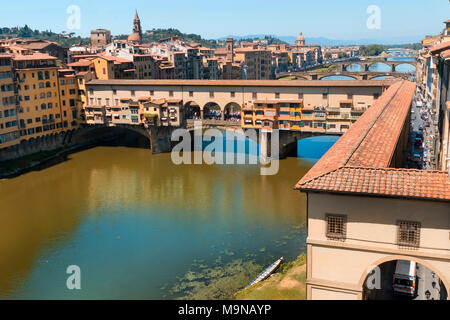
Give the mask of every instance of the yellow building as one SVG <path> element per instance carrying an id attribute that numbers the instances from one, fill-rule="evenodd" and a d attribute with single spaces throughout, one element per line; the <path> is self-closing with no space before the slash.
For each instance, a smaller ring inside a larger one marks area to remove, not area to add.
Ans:
<path id="1" fill-rule="evenodd" d="M 10 147 L 19 143 L 20 142 L 19 138 L 17 110 L 16 109 L 16 101 L 14 92 L 14 88 L 12 66 L 12 56 L 8 54 L 0 54 L 0 148 Z"/>
<path id="2" fill-rule="evenodd" d="M 44 135 L 61 132 L 63 129 L 63 122 L 61 116 L 62 112 L 59 98 L 58 69 L 56 65 L 56 58 L 42 53 L 34 53 L 30 55 L 14 55 L 13 60 L 13 64 L 16 81 L 16 86 L 19 103 L 18 113 L 19 129 L 21 140 L 33 138 Z"/>
<path id="3" fill-rule="evenodd" d="M 78 80 L 75 74 L 75 71 L 71 69 L 58 69 L 59 89 L 59 93 L 61 109 L 61 115 L 63 127 L 65 129 L 75 129 L 79 127 L 80 122 L 80 118 L 82 106 L 82 101 L 80 95 Z"/>

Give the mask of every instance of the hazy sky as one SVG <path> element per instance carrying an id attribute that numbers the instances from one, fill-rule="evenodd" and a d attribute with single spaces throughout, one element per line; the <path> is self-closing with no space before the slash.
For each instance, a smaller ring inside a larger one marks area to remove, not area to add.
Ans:
<path id="1" fill-rule="evenodd" d="M 229 0 L 225 1 L 203 0 L 129 0 L 125 1 L 105 0 L 68 0 L 49 1 L 22 0 L 18 1 L 1 1 L 0 26 L 22 26 L 27 24 L 33 29 L 75 32 L 87 37 L 92 29 L 101 28 L 110 29 L 113 34 L 130 34 L 135 10 L 138 10 L 144 30 L 173 27 L 187 33 L 196 33 L 205 38 L 215 38 L 230 35 L 271 34 L 285 36 L 293 36 L 302 31 L 306 37 L 316 37 L 321 36 L 333 39 L 387 38 L 394 37 L 422 36 L 441 32 L 444 26 L 442 22 L 450 18 L 450 0 L 284 0 L 278 1 L 256 0 Z M 68 17 L 67 8 L 72 5 L 76 5 L 80 8 L 81 20 L 80 30 L 69 30 L 67 26 Z M 380 30 L 367 28 L 366 23 L 370 15 L 366 11 L 370 5 L 377 5 L 381 11 L 381 26 Z"/>

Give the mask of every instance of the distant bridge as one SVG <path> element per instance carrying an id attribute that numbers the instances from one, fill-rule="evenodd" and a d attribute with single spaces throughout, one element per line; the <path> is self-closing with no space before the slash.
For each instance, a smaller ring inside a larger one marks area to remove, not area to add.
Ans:
<path id="1" fill-rule="evenodd" d="M 349 71 L 327 72 L 316 72 L 313 71 L 309 72 L 297 72 L 281 73 L 276 75 L 277 79 L 281 79 L 287 77 L 294 77 L 294 80 L 321 80 L 328 77 L 333 76 L 345 76 L 350 77 L 356 80 L 371 80 L 380 77 L 392 77 L 399 78 L 407 80 L 410 76 L 408 74 L 396 72 L 387 72 L 355 71 Z"/>

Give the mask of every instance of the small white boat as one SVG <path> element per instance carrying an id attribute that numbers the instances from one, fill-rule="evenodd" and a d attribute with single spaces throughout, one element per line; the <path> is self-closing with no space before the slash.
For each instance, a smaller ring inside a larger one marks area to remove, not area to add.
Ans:
<path id="1" fill-rule="evenodd" d="M 246 288 L 253 286 L 253 285 L 265 280 L 279 268 L 284 259 L 282 256 L 280 259 L 275 262 L 258 275 L 258 277 L 249 284 Z"/>

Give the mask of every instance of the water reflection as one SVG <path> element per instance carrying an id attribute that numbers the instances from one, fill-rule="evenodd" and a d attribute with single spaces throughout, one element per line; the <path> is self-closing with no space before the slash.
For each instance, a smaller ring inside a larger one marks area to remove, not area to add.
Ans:
<path id="1" fill-rule="evenodd" d="M 200 265 L 217 271 L 219 284 L 228 273 L 227 266 L 239 263 L 245 266 L 263 266 L 282 255 L 291 260 L 305 250 L 305 197 L 291 188 L 312 165 L 293 157 L 282 161 L 277 176 L 260 176 L 259 166 L 239 166 L 173 165 L 169 154 L 153 156 L 148 150 L 116 147 L 100 147 L 71 155 L 68 161 L 39 172 L 33 172 L 11 180 L 0 181 L 0 218 L 0 298 L 45 299 L 146 299 L 179 298 L 195 293 L 180 287 L 189 272 L 199 272 Z M 82 272 L 82 291 L 69 291 L 66 287 L 66 268 L 71 264 L 80 265 Z M 215 295 L 210 289 L 223 290 L 220 286 L 203 283 L 195 291 L 196 296 Z M 256 272 L 252 271 L 235 282 L 231 281 L 233 290 L 244 285 Z"/>

